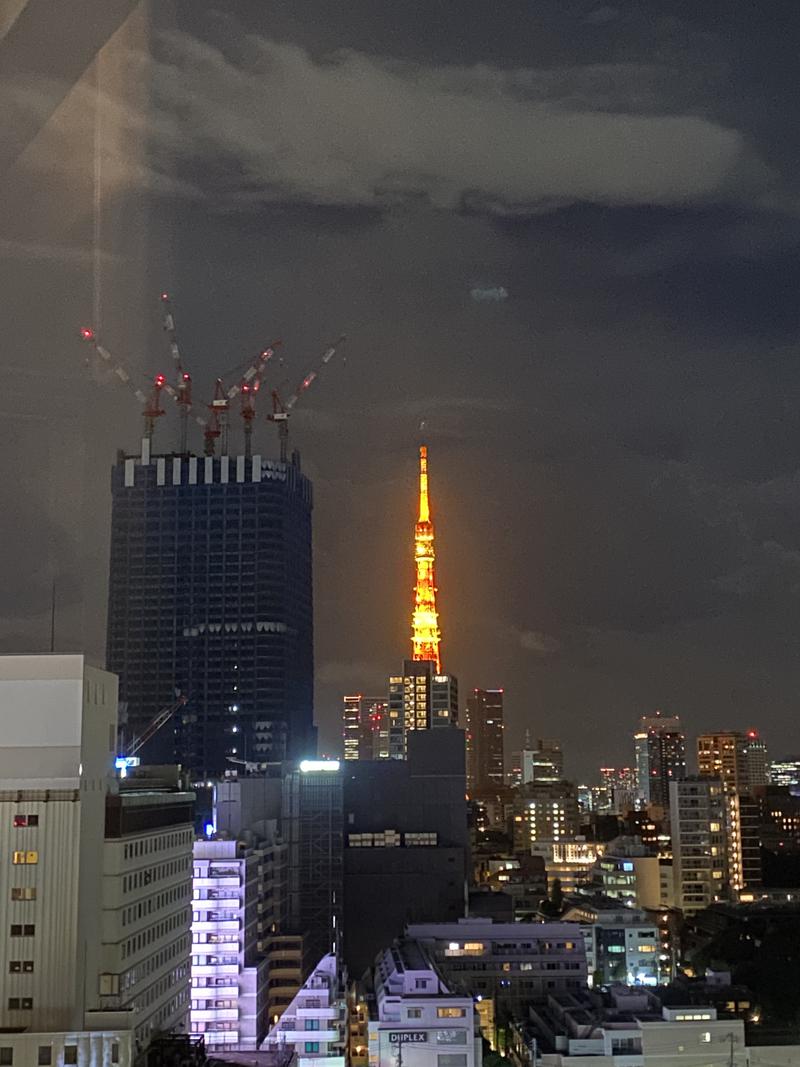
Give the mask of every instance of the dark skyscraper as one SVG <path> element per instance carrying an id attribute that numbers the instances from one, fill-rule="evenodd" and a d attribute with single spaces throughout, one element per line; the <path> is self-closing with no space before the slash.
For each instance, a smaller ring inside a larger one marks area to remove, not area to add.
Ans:
<path id="1" fill-rule="evenodd" d="M 641 717 L 638 731 L 634 734 L 638 801 L 642 807 L 655 804 L 667 809 L 670 803 L 669 782 L 686 779 L 686 763 L 685 738 L 678 716 L 665 716 L 657 710 L 654 715 Z"/>
<path id="2" fill-rule="evenodd" d="M 146 464 L 139 458 L 121 456 L 112 473 L 112 523 L 107 657 L 109 669 L 120 676 L 120 700 L 127 702 L 126 742 L 138 734 L 160 709 L 174 701 L 177 687 L 189 701 L 141 752 L 151 762 L 178 760 L 203 776 L 216 776 L 231 766 L 227 758 L 259 762 L 314 755 L 311 485 L 296 464 L 242 456 L 203 457 L 155 456 Z"/>
<path id="3" fill-rule="evenodd" d="M 502 790 L 504 783 L 504 737 L 503 690 L 474 689 L 467 699 L 465 725 L 467 754 L 467 779 L 470 796 L 494 795 Z"/>

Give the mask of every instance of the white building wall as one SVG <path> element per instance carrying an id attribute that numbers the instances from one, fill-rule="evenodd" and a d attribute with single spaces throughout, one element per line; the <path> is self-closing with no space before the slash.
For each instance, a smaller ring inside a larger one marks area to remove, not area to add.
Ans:
<path id="1" fill-rule="evenodd" d="M 0 719 L 4 724 L 0 745 L 0 960 L 0 1028 L 27 1028 L 37 1030 L 83 1028 L 83 975 L 97 964 L 98 940 L 105 795 L 113 769 L 116 728 L 117 681 L 114 676 L 87 666 L 81 656 L 0 656 Z M 36 899 L 17 900 L 13 890 L 25 890 Z M 20 961 L 22 973 L 10 973 L 11 961 Z M 23 817 L 30 825 L 15 827 Z M 21 852 L 29 862 L 18 862 Z"/>

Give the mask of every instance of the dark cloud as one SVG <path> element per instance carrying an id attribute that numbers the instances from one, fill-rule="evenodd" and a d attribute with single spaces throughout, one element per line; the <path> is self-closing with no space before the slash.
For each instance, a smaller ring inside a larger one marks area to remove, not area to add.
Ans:
<path id="1" fill-rule="evenodd" d="M 776 750 L 790 747 L 800 675 L 795 648 L 800 616 L 800 362 L 797 358 L 800 221 L 793 125 L 797 10 L 793 4 L 756 5 L 512 0 L 507 4 L 321 4 L 233 0 L 223 17 L 207 0 L 178 0 L 114 38 L 98 69 L 69 92 L 8 185 L 1 216 L 6 431 L 0 640 L 6 650 L 47 640 L 51 573 L 63 584 L 64 639 L 102 657 L 110 468 L 116 446 L 133 447 L 140 428 L 128 395 L 86 375 L 75 327 L 98 316 L 107 342 L 142 377 L 169 362 L 158 322 L 158 292 L 172 290 L 198 398 L 210 392 L 214 375 L 282 336 L 282 376 L 301 378 L 331 338 L 346 330 L 349 342 L 297 410 L 292 432 L 315 483 L 318 710 L 326 748 L 337 742 L 340 694 L 365 689 L 395 670 L 408 651 L 416 449 L 422 424 L 431 448 L 445 662 L 463 684 L 505 686 L 513 745 L 526 728 L 563 737 L 573 773 L 629 754 L 623 743 L 639 713 L 660 705 L 681 713 L 689 729 L 759 724 Z M 27 123 L 42 115 L 63 88 L 48 77 L 14 82 L 12 100 Z M 176 433 L 172 412 L 157 429 L 166 448 Z M 503 288 L 508 300 L 476 300 L 470 293 Z M 259 448 L 275 448 L 268 427 L 259 425 Z"/>

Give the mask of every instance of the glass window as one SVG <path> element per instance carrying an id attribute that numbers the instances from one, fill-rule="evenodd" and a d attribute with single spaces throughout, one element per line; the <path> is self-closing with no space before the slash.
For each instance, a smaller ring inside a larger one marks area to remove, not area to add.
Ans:
<path id="1" fill-rule="evenodd" d="M 38 1051 L 38 1058 L 37 1062 L 40 1067 L 47 1067 L 52 1064 L 52 1046 L 48 1045 L 46 1046 L 39 1046 Z"/>
<path id="2" fill-rule="evenodd" d="M 78 1047 L 75 1045 L 65 1045 L 64 1052 L 64 1065 L 77 1065 L 78 1061 Z"/>
<path id="3" fill-rule="evenodd" d="M 0 1067 L 13 1067 L 13 1048 L 5 1046 L 7 1047 L 0 1047 Z"/>
<path id="4" fill-rule="evenodd" d="M 455 1007 L 441 1007 L 437 1009 L 437 1018 L 462 1018 L 466 1016 L 466 1009 Z"/>
<path id="5" fill-rule="evenodd" d="M 11 890 L 11 897 L 12 901 L 36 900 L 36 887 L 13 887 Z"/>
<path id="6" fill-rule="evenodd" d="M 313 1042 L 305 1042 L 304 1048 L 306 1053 L 318 1053 L 320 1048 L 320 1043 L 317 1041 Z"/>
<path id="7" fill-rule="evenodd" d="M 119 1043 L 113 1043 L 111 1047 L 111 1061 L 113 1065 L 119 1063 Z"/>

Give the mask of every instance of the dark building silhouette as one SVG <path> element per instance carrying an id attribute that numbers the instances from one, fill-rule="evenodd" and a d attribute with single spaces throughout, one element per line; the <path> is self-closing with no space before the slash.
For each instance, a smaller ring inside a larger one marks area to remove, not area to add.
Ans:
<path id="1" fill-rule="evenodd" d="M 454 921 L 464 915 L 469 853 L 465 791 L 465 748 L 463 731 L 454 728 L 408 731 L 406 760 L 348 761 L 344 766 L 344 955 L 350 974 L 359 975 L 373 962 L 377 953 L 401 935 L 407 922 Z"/>
<path id="2" fill-rule="evenodd" d="M 212 778 L 231 766 L 229 759 L 262 762 L 313 755 L 313 645 L 311 524 L 312 488 L 295 461 L 287 464 L 255 457 L 154 456 L 146 459 L 121 455 L 112 473 L 112 523 L 107 653 L 108 668 L 120 676 L 120 700 L 127 703 L 126 741 L 138 735 L 156 713 L 175 700 L 176 689 L 189 696 L 188 702 L 141 752 L 151 763 L 177 760 L 201 775 Z"/>
<path id="3" fill-rule="evenodd" d="M 470 796 L 477 797 L 488 795 L 496 795 L 503 790 L 505 778 L 504 773 L 504 735 L 503 690 L 474 689 L 467 699 L 465 720 L 467 763 L 467 779 Z"/>

